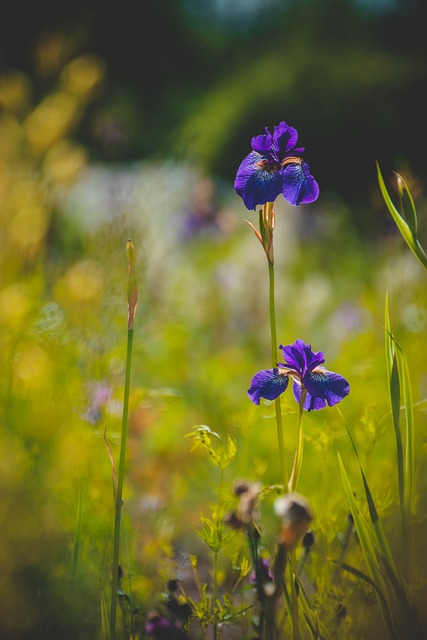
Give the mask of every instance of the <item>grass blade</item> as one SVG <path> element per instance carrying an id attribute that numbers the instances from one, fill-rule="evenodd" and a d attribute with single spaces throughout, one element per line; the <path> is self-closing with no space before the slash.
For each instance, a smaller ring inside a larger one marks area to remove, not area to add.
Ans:
<path id="1" fill-rule="evenodd" d="M 427 256 L 424 251 L 417 238 L 414 234 L 411 228 L 404 218 L 396 208 L 392 201 L 388 192 L 382 176 L 378 162 L 377 163 L 377 174 L 380 190 L 386 205 L 396 224 L 403 238 L 413 253 L 425 269 L 427 269 Z"/>
<path id="2" fill-rule="evenodd" d="M 111 636 L 110 632 L 109 619 L 109 613 L 105 595 L 105 593 L 101 582 L 100 589 L 100 600 L 101 622 L 101 632 L 103 640 L 110 640 Z"/>
<path id="3" fill-rule="evenodd" d="M 401 393 L 403 400 L 403 406 L 405 410 L 405 420 L 406 424 L 405 433 L 405 444 L 402 462 L 403 466 L 404 480 L 403 501 L 401 505 L 402 518 L 403 544 L 403 550 L 406 572 L 409 573 L 409 568 L 411 552 L 410 536 L 411 528 L 410 524 L 414 493 L 415 473 L 414 427 L 414 416 L 412 395 L 409 371 L 406 355 L 401 347 L 395 338 L 391 335 L 396 351 L 396 357 L 399 373 Z"/>
<path id="4" fill-rule="evenodd" d="M 359 513 L 351 486 L 340 455 L 338 452 L 338 458 L 344 489 L 350 508 L 355 526 L 367 566 L 371 580 L 375 583 L 377 588 L 375 591 L 384 623 L 390 638 L 397 640 L 397 636 L 391 612 L 391 608 L 387 593 L 386 586 L 380 569 L 372 540 L 372 535 L 367 525 Z M 379 597 L 378 592 L 384 593 L 384 598 Z"/>
<path id="5" fill-rule="evenodd" d="M 380 519 L 365 475 L 363 470 L 355 443 L 346 424 L 345 426 L 357 459 L 363 482 L 371 521 L 381 561 L 385 568 L 392 588 L 395 594 L 400 610 L 404 624 L 405 629 L 409 632 L 411 640 L 420 637 L 417 627 L 417 617 L 414 608 L 411 604 L 407 594 L 405 586 L 400 577 L 396 566 Z"/>
<path id="6" fill-rule="evenodd" d="M 395 433 L 396 445 L 399 494 L 399 499 L 401 511 L 402 525 L 403 527 L 404 515 L 403 509 L 405 490 L 404 459 L 401 428 L 400 423 L 400 382 L 399 371 L 396 354 L 395 343 L 391 331 L 388 300 L 387 294 L 385 305 L 385 344 L 386 358 L 387 376 L 389 384 L 389 392 L 393 423 Z"/>

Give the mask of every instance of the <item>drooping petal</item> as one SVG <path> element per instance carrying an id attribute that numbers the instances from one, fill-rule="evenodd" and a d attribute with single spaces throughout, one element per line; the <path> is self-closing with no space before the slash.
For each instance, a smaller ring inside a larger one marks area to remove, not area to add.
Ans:
<path id="1" fill-rule="evenodd" d="M 234 189 L 242 198 L 246 207 L 250 210 L 254 210 L 257 205 L 261 205 L 267 202 L 273 202 L 282 190 L 282 176 L 278 166 L 268 164 L 264 157 L 256 151 L 252 151 L 242 162 L 238 169 L 234 185 Z"/>
<path id="2" fill-rule="evenodd" d="M 326 400 L 320 397 L 314 396 L 307 392 L 304 402 L 304 410 L 309 411 L 315 410 L 319 410 L 326 407 Z M 294 397 L 299 405 L 302 389 L 301 385 L 295 382 L 293 385 L 293 393 Z"/>
<path id="3" fill-rule="evenodd" d="M 308 369 L 312 369 L 324 362 L 324 356 L 323 352 L 313 352 L 311 349 L 311 345 L 307 345 L 303 340 L 297 339 L 293 345 L 283 346 L 278 347 L 282 350 L 286 362 L 290 365 L 296 368 L 302 377 Z"/>
<path id="4" fill-rule="evenodd" d="M 286 376 L 279 374 L 279 371 L 276 367 L 275 369 L 263 370 L 259 372 L 252 378 L 250 387 L 248 391 L 249 397 L 253 403 L 259 405 L 261 397 L 269 400 L 274 400 L 287 389 L 289 378 Z"/>
<path id="5" fill-rule="evenodd" d="M 331 372 L 322 367 L 318 367 L 313 371 L 308 371 L 303 378 L 303 383 L 309 395 L 319 399 L 321 398 L 325 400 L 329 406 L 335 405 L 348 395 L 350 389 L 348 381 L 343 377 L 337 373 Z"/>
<path id="6" fill-rule="evenodd" d="M 274 127 L 273 141 L 278 151 L 278 158 L 283 159 L 285 154 L 289 152 L 294 149 L 298 139 L 298 135 L 297 130 L 287 124 L 284 120 L 280 124 Z"/>
<path id="7" fill-rule="evenodd" d="M 252 138 L 251 145 L 252 149 L 265 157 L 268 161 L 278 161 L 277 155 L 272 153 L 273 137 L 269 131 L 267 127 L 265 129 L 265 134 L 260 135 Z"/>
<path id="8" fill-rule="evenodd" d="M 286 201 L 295 206 L 297 206 L 302 203 L 310 203 L 316 200 L 319 195 L 319 187 L 317 182 L 311 175 L 309 171 L 309 167 L 305 161 L 292 162 L 284 166 L 282 170 L 283 182 L 282 194 Z"/>

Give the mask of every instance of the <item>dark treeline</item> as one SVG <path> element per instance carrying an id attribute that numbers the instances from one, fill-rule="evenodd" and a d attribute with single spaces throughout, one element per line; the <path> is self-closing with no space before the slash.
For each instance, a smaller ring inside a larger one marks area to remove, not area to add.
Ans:
<path id="1" fill-rule="evenodd" d="M 341 0 L 271 1 L 262 11 L 219 16 L 208 9 L 210 4 L 189 0 L 144 0 L 111 4 L 90 0 L 62 3 L 45 0 L 35 3 L 11 2 L 3 13 L 1 28 L 0 62 L 4 68 L 20 68 L 35 77 L 34 52 L 40 39 L 53 30 L 62 33 L 74 43 L 69 55 L 92 51 L 106 61 L 108 83 L 89 113 L 79 136 L 92 152 L 94 159 L 121 161 L 158 156 L 190 157 L 208 170 L 231 181 L 236 167 L 249 148 L 250 138 L 283 119 L 296 126 L 307 149 L 305 156 L 324 191 L 334 192 L 355 204 L 364 203 L 375 180 L 375 158 L 383 164 L 386 176 L 395 168 L 422 178 L 427 173 L 425 115 L 427 108 L 427 49 L 424 30 L 427 14 L 424 0 L 379 2 Z M 100 144 L 94 135 L 93 121 L 101 114 L 110 114 L 122 133 L 112 145 Z M 49 78 L 34 85 L 35 99 L 49 88 Z"/>

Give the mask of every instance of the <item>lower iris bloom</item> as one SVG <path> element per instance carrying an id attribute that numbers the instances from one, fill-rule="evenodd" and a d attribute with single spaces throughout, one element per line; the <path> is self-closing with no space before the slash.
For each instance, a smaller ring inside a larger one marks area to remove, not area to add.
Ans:
<path id="1" fill-rule="evenodd" d="M 268 202 L 274 202 L 277 196 L 282 194 L 286 201 L 296 206 L 302 203 L 310 203 L 316 200 L 319 194 L 319 186 L 315 179 L 311 176 L 308 165 L 301 156 L 304 151 L 304 147 L 296 147 L 298 132 L 283 121 L 275 127 L 272 135 L 266 127 L 264 134 L 252 138 L 251 144 L 252 150 L 241 163 L 236 176 L 234 186 L 235 190 L 242 198 L 247 209 L 251 210 Z"/>
<path id="2" fill-rule="evenodd" d="M 322 365 L 325 361 L 323 352 L 313 352 L 310 345 L 305 344 L 303 340 L 298 340 L 292 345 L 279 347 L 284 355 L 285 363 L 279 363 L 277 368 L 259 371 L 252 379 L 248 394 L 253 403 L 259 405 L 260 399 L 275 400 L 287 389 L 290 377 L 293 381 L 293 392 L 295 399 L 299 404 L 303 392 L 305 395 L 303 408 L 308 411 L 323 409 L 327 404 L 332 407 L 348 395 L 350 389 L 348 381 L 339 374 L 329 371 Z"/>

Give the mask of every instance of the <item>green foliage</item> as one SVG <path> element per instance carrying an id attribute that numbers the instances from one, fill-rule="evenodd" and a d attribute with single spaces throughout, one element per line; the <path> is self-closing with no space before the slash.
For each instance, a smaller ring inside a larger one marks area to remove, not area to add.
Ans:
<path id="1" fill-rule="evenodd" d="M 232 461 L 236 454 L 237 449 L 235 440 L 229 433 L 227 436 L 227 443 L 224 443 L 221 437 L 217 433 L 212 431 L 209 426 L 203 425 L 195 428 L 195 430 L 186 436 L 194 440 L 193 451 L 200 445 L 209 455 L 214 464 L 222 471 L 227 468 Z M 213 446 L 216 441 L 217 447 Z"/>
<path id="2" fill-rule="evenodd" d="M 143 636 L 143 620 L 157 607 L 167 581 L 178 576 L 197 620 L 189 623 L 189 638 L 206 629 L 238 625 L 247 638 L 253 635 L 254 610 L 253 565 L 244 534 L 226 527 L 223 519 L 234 500 L 229 488 L 237 477 L 262 484 L 257 534 L 262 538 L 256 550 L 265 559 L 274 557 L 279 527 L 270 502 L 280 489 L 281 470 L 272 406 L 253 407 L 245 395 L 251 375 L 269 358 L 268 317 L 264 257 L 237 210 L 230 185 L 226 185 L 218 235 L 198 235 L 184 242 L 178 232 L 182 172 L 175 165 L 148 164 L 137 175 L 144 183 L 144 202 L 136 217 L 133 212 L 137 196 L 119 202 L 110 219 L 89 216 L 81 201 L 75 209 L 94 226 L 83 228 L 61 208 L 93 166 L 75 133 L 104 78 L 104 64 L 85 55 L 53 82 L 48 94 L 33 104 L 28 79 L 11 73 L 2 83 L 0 126 L 0 354 L 0 471 L 2 542 L 0 633 L 5 639 L 54 637 L 87 639 L 110 637 L 109 611 L 114 500 L 111 460 L 118 460 L 126 358 L 126 267 L 122 249 L 132 236 L 142 262 L 135 267 L 141 284 L 129 403 L 129 423 L 123 491 L 122 548 L 120 563 L 131 588 L 119 589 L 125 615 L 139 620 L 134 633 Z M 383 197 L 418 262 L 392 238 L 377 238 L 373 247 L 352 234 L 352 207 L 326 195 L 318 211 L 276 209 L 275 248 L 278 338 L 284 345 L 299 337 L 328 352 L 328 361 L 351 381 L 351 394 L 342 405 L 342 416 L 334 409 L 304 414 L 304 464 L 298 464 L 298 490 L 311 501 L 316 542 L 308 554 L 298 545 L 295 558 L 302 633 L 311 638 L 393 637 L 404 625 L 413 638 L 427 627 L 424 608 L 427 579 L 425 555 L 426 523 L 425 407 L 427 394 L 424 346 L 427 318 L 424 251 L 421 246 L 423 198 L 415 204 L 405 180 L 400 179 L 401 208 L 393 206 L 378 172 Z M 254 69 L 266 102 L 279 104 L 287 86 L 297 90 L 299 75 L 312 58 L 306 53 L 298 72 L 285 69 L 281 91 L 275 94 L 271 85 L 284 66 L 272 52 L 255 61 L 237 86 L 224 79 L 204 105 L 204 115 L 189 122 L 204 130 L 195 146 L 213 164 L 248 101 L 249 80 Z M 286 461 L 291 466 L 298 439 L 296 406 L 285 397 L 281 403 Z M 285 588 L 277 620 L 289 632 L 290 595 Z M 167 193 L 173 204 L 173 224 L 161 216 Z M 145 201 L 145 184 L 155 182 L 156 201 Z M 95 187 L 109 196 L 114 190 L 107 177 Z M 389 291 L 385 320 L 386 369 L 384 365 L 384 291 Z M 380 58 L 377 75 L 394 65 Z M 120 635 L 131 627 L 120 615 Z M 332 53 L 318 62 L 324 72 Z M 350 508 L 356 531 L 346 522 Z M 348 97 L 355 94 L 348 76 Z M 345 59 L 338 75 L 344 79 Z"/>
<path id="3" fill-rule="evenodd" d="M 389 211 L 407 245 L 425 269 L 427 269 L 427 256 L 423 248 L 418 235 L 418 226 L 417 213 L 414 202 L 406 182 L 400 174 L 396 173 L 398 188 L 401 201 L 401 212 L 395 207 L 388 192 L 378 163 L 377 164 L 377 173 L 380 190 Z M 410 205 L 405 208 L 404 204 L 404 200 Z"/>

